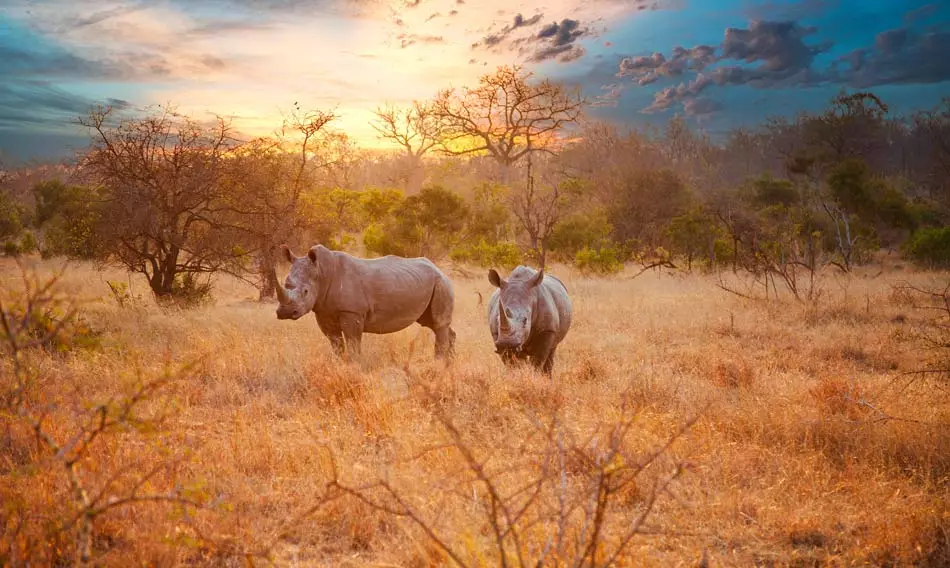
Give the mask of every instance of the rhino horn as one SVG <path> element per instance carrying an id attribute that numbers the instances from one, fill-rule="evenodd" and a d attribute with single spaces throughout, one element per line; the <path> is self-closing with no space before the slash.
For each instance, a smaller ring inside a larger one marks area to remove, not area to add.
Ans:
<path id="1" fill-rule="evenodd" d="M 271 271 L 271 275 L 276 286 L 276 292 L 279 302 L 282 304 L 288 303 L 289 299 L 284 287 L 278 278 L 277 279 L 276 269 L 272 267 Z"/>
<path id="2" fill-rule="evenodd" d="M 499 317 L 500 329 L 506 331 L 510 329 L 509 323 L 503 303 L 499 296 Z"/>

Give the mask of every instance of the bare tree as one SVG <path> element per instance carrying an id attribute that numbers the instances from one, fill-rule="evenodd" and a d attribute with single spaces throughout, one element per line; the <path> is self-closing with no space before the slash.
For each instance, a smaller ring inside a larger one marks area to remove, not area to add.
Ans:
<path id="1" fill-rule="evenodd" d="M 950 201 L 950 188 L 947 181 L 950 177 L 950 96 L 943 99 L 941 105 L 932 110 L 916 113 L 913 117 L 913 122 L 915 129 L 922 139 L 924 152 L 928 158 L 925 170 L 931 190 L 931 196 L 938 194 L 943 198 L 945 203 Z"/>
<path id="2" fill-rule="evenodd" d="M 371 126 L 376 130 L 380 138 L 396 143 L 404 150 L 408 166 L 408 172 L 406 190 L 408 194 L 418 193 L 422 186 L 425 176 L 423 156 L 438 144 L 440 137 L 440 123 L 435 114 L 421 102 L 415 100 L 410 107 L 400 109 L 389 105 L 376 109 L 376 119 L 371 122 Z"/>
<path id="3" fill-rule="evenodd" d="M 537 151 L 551 151 L 552 141 L 563 128 L 579 119 L 584 102 L 577 89 L 568 88 L 548 80 L 535 83 L 530 82 L 532 75 L 519 66 L 502 66 L 493 73 L 482 76 L 477 87 L 463 89 L 460 94 L 453 89 L 442 90 L 437 96 L 431 109 L 441 124 L 440 149 L 451 155 L 486 153 L 505 166 L 511 166 L 530 153 Z"/>
<path id="4" fill-rule="evenodd" d="M 513 192 L 511 198 L 512 212 L 529 239 L 529 247 L 536 258 L 539 269 L 544 269 L 546 260 L 546 242 L 561 218 L 564 210 L 564 197 L 562 193 L 561 180 L 550 175 L 542 176 L 540 188 L 537 182 L 538 173 L 535 169 L 531 155 L 527 159 L 525 185 Z"/>
<path id="5" fill-rule="evenodd" d="M 317 110 L 305 111 L 295 102 L 293 111 L 285 119 L 278 139 L 257 139 L 246 145 L 238 158 L 230 163 L 228 183 L 228 195 L 233 210 L 239 217 L 250 250 L 258 254 L 257 265 L 254 269 L 258 277 L 259 296 L 261 300 L 274 298 L 276 287 L 276 247 L 281 243 L 293 241 L 293 237 L 304 228 L 310 220 L 301 206 L 303 193 L 312 183 L 317 173 L 326 169 L 334 159 L 325 149 L 329 141 L 336 133 L 330 133 L 327 127 L 337 116 L 332 112 Z"/>
<path id="6" fill-rule="evenodd" d="M 166 107 L 144 118 L 120 120 L 116 125 L 111 124 L 111 109 L 100 107 L 79 121 L 93 132 L 93 146 L 80 165 L 83 177 L 103 189 L 104 198 L 101 230 L 108 258 L 147 278 L 151 289 L 158 298 L 176 293 L 180 274 L 192 277 L 234 267 L 245 255 L 232 246 L 238 227 L 225 220 L 229 209 L 220 183 L 229 157 L 237 146 L 228 123 L 219 117 L 210 125 L 201 124 Z"/>

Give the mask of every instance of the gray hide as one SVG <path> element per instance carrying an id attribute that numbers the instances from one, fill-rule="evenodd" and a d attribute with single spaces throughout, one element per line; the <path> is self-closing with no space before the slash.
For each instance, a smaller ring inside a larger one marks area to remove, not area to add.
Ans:
<path id="1" fill-rule="evenodd" d="M 502 279 L 494 269 L 489 270 L 489 281 L 498 288 L 489 299 L 488 306 L 489 327 L 497 352 L 507 364 L 528 358 L 533 365 L 547 374 L 552 373 L 556 348 L 565 337 L 570 327 L 572 318 L 572 305 L 565 286 L 557 278 L 524 266 L 519 266 L 512 271 L 507 281 Z"/>
<path id="2" fill-rule="evenodd" d="M 375 259 L 360 259 L 340 251 L 332 251 L 321 245 L 315 245 L 305 256 L 297 257 L 284 245 L 281 250 L 291 266 L 285 285 L 277 284 L 278 301 L 277 319 L 298 319 L 310 311 L 314 312 L 319 326 L 338 354 L 359 355 L 362 333 L 385 334 L 399 331 L 416 322 L 435 332 L 435 354 L 437 358 L 451 357 L 456 334 L 451 328 L 454 303 L 454 294 L 451 281 L 427 258 L 404 258 L 391 255 Z"/>

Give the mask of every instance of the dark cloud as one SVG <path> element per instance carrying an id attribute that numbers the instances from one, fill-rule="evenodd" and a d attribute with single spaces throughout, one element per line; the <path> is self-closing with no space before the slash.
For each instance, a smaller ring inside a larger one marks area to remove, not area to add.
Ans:
<path id="1" fill-rule="evenodd" d="M 655 94 L 653 103 L 641 112 L 652 113 L 665 110 L 678 103 L 685 103 L 697 97 L 704 91 L 715 83 L 712 78 L 703 74 L 698 74 L 694 80 L 688 83 L 681 83 L 678 85 L 665 88 Z"/>
<path id="2" fill-rule="evenodd" d="M 128 101 L 114 98 L 102 100 L 93 100 L 56 87 L 46 81 L 0 81 L 0 153 L 21 159 L 46 158 L 57 155 L 65 155 L 86 145 L 89 139 L 88 133 L 78 126 L 77 119 L 99 104 L 110 106 L 119 111 L 128 111 L 133 107 Z"/>
<path id="3" fill-rule="evenodd" d="M 585 54 L 584 48 L 576 43 L 577 40 L 589 34 L 591 30 L 581 26 L 579 20 L 563 19 L 560 23 L 554 22 L 545 26 L 534 36 L 518 40 L 514 43 L 521 46 L 520 53 L 529 54 L 529 61 L 538 62 L 553 59 L 563 62 L 573 61 L 581 57 Z"/>
<path id="4" fill-rule="evenodd" d="M 812 66 L 816 56 L 829 50 L 832 46 L 831 42 L 806 43 L 806 38 L 816 32 L 816 28 L 803 26 L 793 21 L 752 21 L 748 28 L 726 28 L 722 42 L 718 46 L 700 45 L 690 48 L 676 46 L 669 57 L 659 52 L 646 56 L 621 58 L 616 76 L 630 78 L 641 86 L 651 84 L 662 78 L 677 78 L 692 72 L 696 74 L 693 80 L 664 88 L 655 94 L 653 103 L 642 111 L 649 113 L 665 110 L 676 104 L 690 105 L 690 112 L 698 115 L 716 111 L 713 99 L 705 98 L 703 103 L 693 102 L 710 86 L 728 86 L 747 85 L 757 88 L 815 85 L 828 80 L 828 75 L 814 70 Z M 746 64 L 721 64 L 728 61 L 739 62 Z"/>
<path id="5" fill-rule="evenodd" d="M 538 23 L 544 15 L 539 13 L 526 20 L 523 15 L 519 13 L 514 18 L 513 22 L 505 26 L 499 31 L 485 36 L 483 40 L 472 45 L 473 48 L 483 47 L 490 48 L 502 43 L 511 33 L 518 29 L 532 26 Z"/>
<path id="6" fill-rule="evenodd" d="M 661 53 L 654 53 L 649 56 L 630 57 L 621 59 L 617 76 L 630 76 L 641 85 L 646 85 L 654 82 L 661 77 L 675 77 L 680 76 L 688 70 L 700 72 L 716 60 L 715 47 L 702 45 L 688 49 L 678 46 L 674 48 L 669 60 Z"/>
<path id="7" fill-rule="evenodd" d="M 899 28 L 878 33 L 873 47 L 858 49 L 840 58 L 838 63 L 844 62 L 848 66 L 842 70 L 840 64 L 833 67 L 838 73 L 836 79 L 858 88 L 868 88 L 881 85 L 898 84 L 932 84 L 950 80 L 950 29 L 932 29 L 922 32 L 916 32 L 908 28 Z"/>
<path id="8" fill-rule="evenodd" d="M 748 29 L 727 28 L 723 42 L 720 47 L 721 53 L 720 60 L 730 59 L 743 61 L 747 63 L 760 63 L 756 68 L 743 68 L 744 82 L 758 82 L 755 86 L 764 87 L 801 74 L 811 68 L 815 55 L 828 51 L 832 46 L 831 42 L 825 42 L 815 45 L 807 45 L 803 39 L 817 31 L 815 27 L 803 27 L 794 22 L 781 22 L 753 21 Z"/>

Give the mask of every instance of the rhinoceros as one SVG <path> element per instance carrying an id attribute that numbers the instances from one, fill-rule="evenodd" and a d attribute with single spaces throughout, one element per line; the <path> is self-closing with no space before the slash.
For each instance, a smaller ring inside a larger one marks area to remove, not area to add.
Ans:
<path id="1" fill-rule="evenodd" d="M 490 269 L 488 276 L 490 282 L 497 287 L 488 302 L 489 326 L 497 352 L 506 364 L 529 357 L 532 364 L 546 374 L 552 374 L 555 351 L 568 332 L 572 319 L 572 304 L 565 285 L 555 277 L 525 266 L 518 266 L 511 273 L 507 281 L 501 278 L 495 269 Z"/>
<path id="2" fill-rule="evenodd" d="M 404 258 L 390 255 L 374 259 L 361 259 L 339 251 L 332 251 L 321 245 L 314 245 L 305 256 L 296 257 L 286 245 L 281 247 L 284 256 L 292 264 L 284 286 L 276 278 L 279 303 L 276 313 L 278 319 L 298 319 L 310 311 L 314 312 L 319 327 L 339 355 L 348 354 L 358 358 L 362 333 L 384 334 L 397 332 L 417 322 L 435 332 L 435 357 L 441 359 L 452 357 L 456 333 L 451 328 L 454 304 L 454 292 L 450 280 L 427 258 Z"/>

